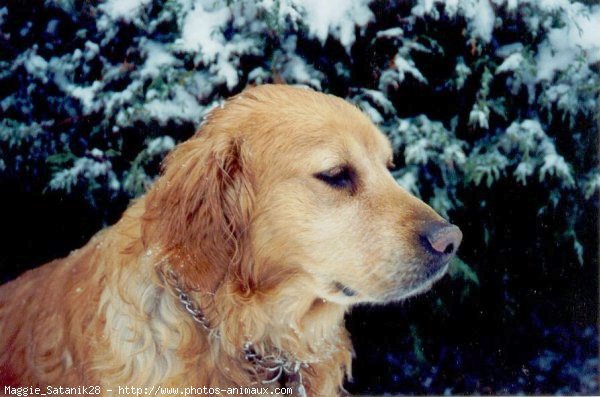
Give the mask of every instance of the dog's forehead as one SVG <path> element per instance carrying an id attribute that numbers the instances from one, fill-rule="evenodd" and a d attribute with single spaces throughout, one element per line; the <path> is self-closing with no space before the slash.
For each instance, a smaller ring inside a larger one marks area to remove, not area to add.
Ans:
<path id="1" fill-rule="evenodd" d="M 362 127 L 355 130 L 350 130 L 348 133 L 352 138 L 349 145 L 352 151 L 358 154 L 364 154 L 366 153 L 391 159 L 392 155 L 392 148 L 389 139 L 374 126 L 372 125 Z"/>
<path id="2" fill-rule="evenodd" d="M 363 114 L 356 108 L 348 106 L 344 112 L 331 114 L 323 119 L 320 125 L 315 125 L 313 130 L 305 131 L 297 139 L 313 141 L 312 146 L 314 150 L 320 153 L 329 152 L 331 156 L 336 155 L 350 161 L 355 158 L 375 158 L 384 161 L 391 160 L 392 154 L 391 144 L 386 136 Z"/>
<path id="3" fill-rule="evenodd" d="M 336 167 L 341 165 L 364 166 L 369 163 L 385 164 L 392 161 L 392 150 L 388 139 L 373 125 L 353 125 L 346 123 L 327 122 L 313 129 L 298 130 L 291 134 L 283 133 L 277 138 L 271 140 L 271 145 L 267 148 L 263 159 L 271 165 L 278 164 L 275 168 L 296 169 L 301 173 L 310 172 L 316 172 Z"/>
<path id="4" fill-rule="evenodd" d="M 389 141 L 375 126 L 370 119 L 355 106 L 340 98 L 304 89 L 300 89 L 287 86 L 261 86 L 247 90 L 235 98 L 225 110 L 233 124 L 243 124 L 241 133 L 251 141 L 257 155 L 259 151 L 266 159 L 279 155 L 294 157 L 329 152 L 329 156 L 348 157 L 364 156 L 380 158 L 387 162 L 393 154 Z"/>

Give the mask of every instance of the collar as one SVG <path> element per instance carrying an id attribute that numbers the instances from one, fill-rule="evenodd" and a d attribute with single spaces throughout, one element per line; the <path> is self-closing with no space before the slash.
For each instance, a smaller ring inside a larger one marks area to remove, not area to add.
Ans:
<path id="1" fill-rule="evenodd" d="M 290 360 L 288 356 L 279 351 L 274 354 L 270 354 L 262 356 L 257 354 L 252 341 L 246 341 L 242 347 L 242 351 L 245 359 L 254 366 L 256 373 L 263 379 L 259 382 L 263 384 L 271 384 L 278 382 L 285 386 L 294 387 L 300 397 L 305 397 L 307 396 L 303 381 L 301 368 L 308 368 L 308 363 L 297 360 Z M 188 293 L 181 288 L 174 271 L 170 269 L 166 273 L 168 283 L 175 292 L 180 302 L 186 311 L 200 327 L 206 331 L 210 337 L 218 339 L 220 338 L 219 330 L 212 328 L 209 321 L 197 303 L 190 297 Z"/>

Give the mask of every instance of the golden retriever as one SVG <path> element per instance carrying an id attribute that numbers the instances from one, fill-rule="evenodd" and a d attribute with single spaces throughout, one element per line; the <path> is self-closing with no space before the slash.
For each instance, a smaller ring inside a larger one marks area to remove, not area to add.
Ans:
<path id="1" fill-rule="evenodd" d="M 354 304 L 393 302 L 425 290 L 444 273 L 461 240 L 461 230 L 443 220 L 431 208 L 399 187 L 390 173 L 393 152 L 387 139 L 357 108 L 336 97 L 282 85 L 266 85 L 248 89 L 211 112 L 195 136 L 177 146 L 166 159 L 162 174 L 146 195 L 136 200 L 116 224 L 99 232 L 81 249 L 29 272 L 0 288 L 0 384 L 7 395 L 22 387 L 36 387 L 112 395 L 136 386 L 135 393 L 168 394 L 166 387 L 182 387 L 194 395 L 228 389 L 245 395 L 261 390 L 285 395 L 290 393 L 277 387 L 290 387 L 294 395 L 331 396 L 342 394 L 343 379 L 351 373 L 352 348 L 344 323 L 344 312 Z"/>

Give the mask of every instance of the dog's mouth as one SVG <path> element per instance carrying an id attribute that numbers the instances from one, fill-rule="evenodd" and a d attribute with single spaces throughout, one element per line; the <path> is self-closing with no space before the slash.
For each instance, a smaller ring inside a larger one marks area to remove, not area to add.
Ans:
<path id="1" fill-rule="evenodd" d="M 338 281 L 334 281 L 336 282 L 333 282 L 333 287 L 337 292 L 341 292 L 344 295 L 348 297 L 353 297 L 357 295 L 357 291 L 356 291 L 349 287 Z"/>
<path id="2" fill-rule="evenodd" d="M 421 275 L 408 284 L 400 285 L 379 298 L 362 295 L 359 291 L 338 280 L 330 282 L 327 294 L 332 301 L 336 301 L 348 303 L 359 303 L 365 301 L 384 303 L 389 302 L 396 302 L 425 292 L 432 288 L 434 283 L 441 279 L 447 271 L 449 266 L 449 261 L 438 263 L 431 263 L 424 270 Z"/>
<path id="3" fill-rule="evenodd" d="M 434 283 L 441 279 L 446 273 L 448 269 L 449 265 L 449 261 L 444 263 L 440 266 L 437 266 L 432 269 L 425 272 L 424 277 L 420 281 L 413 283 L 409 288 L 398 291 L 399 293 L 394 294 L 395 296 L 391 300 L 395 301 L 399 301 L 413 296 L 418 295 L 427 291 L 432 287 Z"/>

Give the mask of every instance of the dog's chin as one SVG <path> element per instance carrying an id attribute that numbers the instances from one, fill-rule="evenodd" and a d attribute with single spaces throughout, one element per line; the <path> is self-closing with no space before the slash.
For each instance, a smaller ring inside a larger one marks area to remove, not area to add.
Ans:
<path id="1" fill-rule="evenodd" d="M 444 264 L 429 275 L 425 275 L 421 281 L 412 283 L 408 286 L 402 286 L 389 293 L 383 298 L 382 303 L 388 303 L 401 301 L 406 299 L 426 292 L 432 288 L 433 284 L 440 280 L 446 273 L 450 264 L 447 262 Z"/>
<path id="2" fill-rule="evenodd" d="M 366 303 L 375 304 L 383 304 L 401 301 L 406 299 L 426 292 L 432 288 L 433 284 L 442 278 L 446 273 L 449 266 L 449 261 L 441 264 L 430 264 L 429 270 L 424 272 L 418 279 L 408 283 L 402 283 L 381 296 L 374 296 L 367 294 L 363 294 L 360 288 L 343 283 L 339 281 L 330 281 L 322 284 L 326 285 L 317 295 L 330 302 L 346 306 Z"/>

